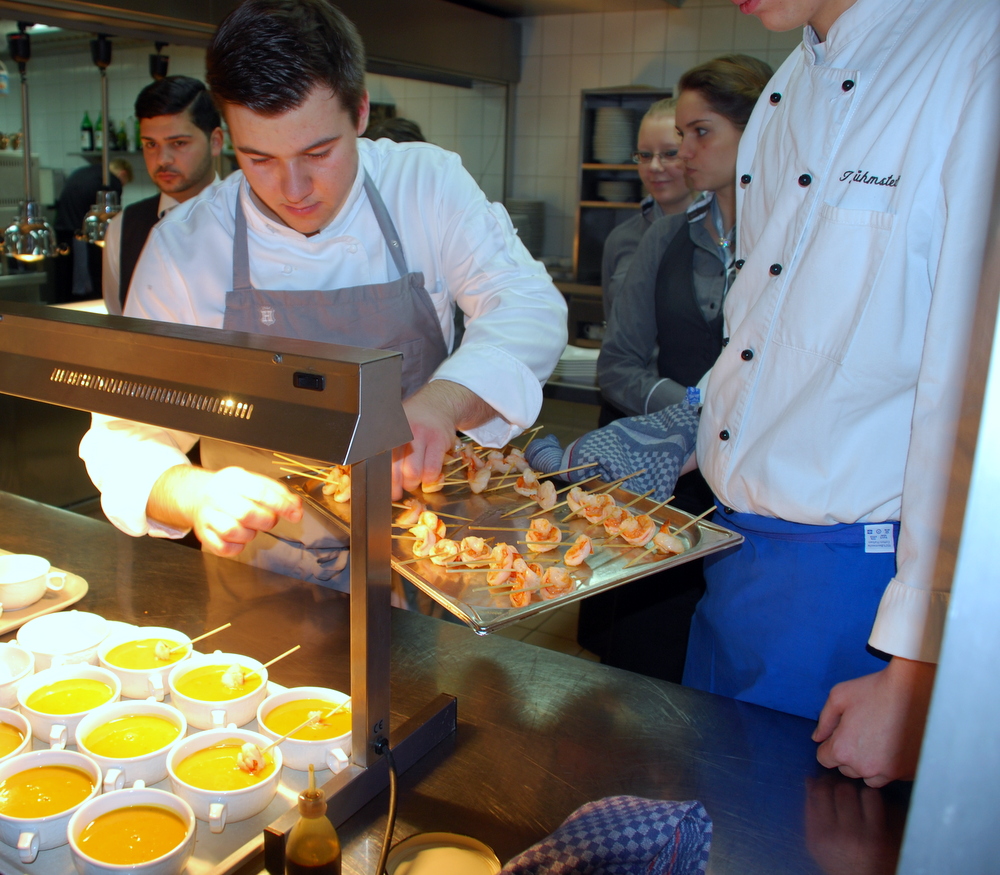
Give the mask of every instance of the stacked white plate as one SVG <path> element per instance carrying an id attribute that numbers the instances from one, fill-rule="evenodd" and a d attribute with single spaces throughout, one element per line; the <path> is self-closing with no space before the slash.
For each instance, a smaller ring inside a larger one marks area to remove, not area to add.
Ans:
<path id="1" fill-rule="evenodd" d="M 516 231 L 531 255 L 538 259 L 541 255 L 543 250 L 545 223 L 545 201 L 513 199 L 509 199 L 504 203 Z"/>
<path id="2" fill-rule="evenodd" d="M 635 186 L 633 182 L 626 180 L 605 180 L 597 183 L 596 190 L 598 197 L 609 202 L 617 202 L 622 203 L 634 200 Z"/>
<path id="3" fill-rule="evenodd" d="M 600 350 L 569 345 L 565 349 L 558 362 L 551 377 L 566 382 L 581 385 L 597 385 L 597 361 Z"/>
<path id="4" fill-rule="evenodd" d="M 630 161 L 634 145 L 634 111 L 621 107 L 602 107 L 595 110 L 595 118 L 592 145 L 593 160 L 602 163 L 622 164 Z"/>

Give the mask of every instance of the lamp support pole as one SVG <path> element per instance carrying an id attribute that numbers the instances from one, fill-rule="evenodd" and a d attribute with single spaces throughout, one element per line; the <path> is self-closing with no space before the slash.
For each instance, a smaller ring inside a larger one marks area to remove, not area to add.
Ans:
<path id="1" fill-rule="evenodd" d="M 22 105 L 22 145 L 24 157 L 24 168 L 25 200 L 28 202 L 32 201 L 30 165 L 31 158 L 30 143 L 30 131 L 28 105 L 28 87 L 25 63 L 19 62 Z"/>
<path id="2" fill-rule="evenodd" d="M 101 85 L 101 98 L 103 134 L 102 139 L 102 188 L 107 191 L 109 185 L 109 132 L 108 127 L 109 123 L 108 108 L 108 84 L 105 67 L 100 67 Z"/>

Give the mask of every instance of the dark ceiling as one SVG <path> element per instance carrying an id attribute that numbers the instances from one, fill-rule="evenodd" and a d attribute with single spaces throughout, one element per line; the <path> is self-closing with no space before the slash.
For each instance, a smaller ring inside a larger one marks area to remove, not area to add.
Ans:
<path id="1" fill-rule="evenodd" d="M 685 0 L 448 0 L 458 5 L 506 18 L 577 13 L 616 12 L 638 9 L 659 9 L 682 6 Z"/>

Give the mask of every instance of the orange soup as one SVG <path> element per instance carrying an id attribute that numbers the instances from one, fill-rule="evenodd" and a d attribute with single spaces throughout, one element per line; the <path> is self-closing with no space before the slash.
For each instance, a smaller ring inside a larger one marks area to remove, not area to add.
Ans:
<path id="1" fill-rule="evenodd" d="M 121 668 L 133 670 L 144 670 L 161 668 L 178 662 L 186 656 L 189 651 L 188 645 L 180 645 L 178 642 L 159 638 L 151 638 L 125 642 L 109 650 L 104 658 L 109 663 Z M 162 645 L 169 651 L 166 659 L 159 658 L 156 651 L 158 645 Z"/>
<path id="2" fill-rule="evenodd" d="M 114 691 L 107 683 L 89 678 L 67 678 L 39 688 L 27 697 L 26 704 L 33 710 L 47 714 L 60 715 L 74 714 L 89 711 L 110 701 L 114 695 Z"/>
<path id="3" fill-rule="evenodd" d="M 186 672 L 173 684 L 176 691 L 190 698 L 206 701 L 226 701 L 236 699 L 255 691 L 262 685 L 263 680 L 260 674 L 244 666 L 238 666 L 243 673 L 243 685 L 230 686 L 223 682 L 223 675 L 230 671 L 230 665 L 203 665 Z"/>
<path id="4" fill-rule="evenodd" d="M 5 756 L 13 752 L 21 743 L 24 739 L 24 733 L 17 727 L 7 723 L 0 722 L 0 756 Z"/>
<path id="5" fill-rule="evenodd" d="M 254 785 L 269 777 L 274 772 L 275 764 L 270 752 L 263 754 L 265 766 L 253 775 L 243 770 L 237 765 L 237 756 L 240 752 L 243 742 L 238 739 L 226 739 L 213 746 L 197 751 L 183 759 L 174 769 L 177 776 L 187 784 L 202 789 L 216 791 L 238 790 Z"/>
<path id="6" fill-rule="evenodd" d="M 94 859 L 106 863 L 120 865 L 134 865 L 157 859 L 175 849 L 184 839 L 187 833 L 186 822 L 173 810 L 159 805 L 133 805 L 107 812 L 94 819 L 80 833 L 77 842 L 83 852 Z"/>
<path id="7" fill-rule="evenodd" d="M 57 814 L 72 808 L 87 799 L 94 787 L 91 776 L 80 769 L 65 765 L 49 765 L 30 768 L 10 776 L 0 781 L 0 812 L 9 816 L 29 819 Z"/>
<path id="8" fill-rule="evenodd" d="M 180 728 L 165 718 L 149 714 L 127 715 L 111 720 L 97 727 L 86 736 L 84 743 L 88 750 L 98 755 L 110 758 L 130 758 L 142 756 L 162 749 L 175 741 L 180 736 Z"/>
<path id="9" fill-rule="evenodd" d="M 264 722 L 268 729 L 280 736 L 284 735 L 307 720 L 312 712 L 320 711 L 324 715 L 338 707 L 335 702 L 314 698 L 304 698 L 283 703 L 271 710 L 264 718 Z M 334 738 L 345 734 L 351 731 L 351 712 L 349 705 L 331 716 L 321 716 L 318 725 L 308 725 L 288 736 L 297 740 L 316 740 Z"/>

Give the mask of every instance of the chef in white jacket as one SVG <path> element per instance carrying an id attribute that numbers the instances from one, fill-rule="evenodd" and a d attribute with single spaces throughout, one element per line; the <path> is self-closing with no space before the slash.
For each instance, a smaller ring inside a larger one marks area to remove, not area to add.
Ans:
<path id="1" fill-rule="evenodd" d="M 566 343 L 566 305 L 541 265 L 528 255 L 503 208 L 489 202 L 456 156 L 430 144 L 359 140 L 369 117 L 363 46 L 352 24 L 325 0 L 249 0 L 223 21 L 207 53 L 207 83 L 226 120 L 241 169 L 211 192 L 170 212 L 152 231 L 134 275 L 124 315 L 255 333 L 402 351 L 404 408 L 414 439 L 393 456 L 393 493 L 434 480 L 458 429 L 485 445 L 502 446 L 534 421 L 541 406 L 541 389 Z M 97 416 L 80 447 L 108 518 L 129 534 L 179 537 L 192 528 L 206 549 L 309 580 L 326 582 L 344 570 L 343 543 L 316 518 L 303 515 L 300 501 L 273 478 L 270 460 L 244 448 L 201 440 L 202 468 L 190 465 L 185 455 L 199 437 Z M 459 349 L 452 351 L 454 306 L 465 312 L 466 331 Z"/>
<path id="2" fill-rule="evenodd" d="M 726 346 L 712 373 L 698 435 L 697 460 L 718 501 L 717 521 L 745 534 L 741 550 L 706 562 L 707 591 L 693 622 L 684 683 L 816 719 L 819 762 L 876 786 L 914 774 L 948 601 L 949 574 L 935 573 L 944 508 L 1000 138 L 1000 5 L 994 0 L 745 0 L 739 7 L 776 31 L 805 25 L 804 39 L 767 86 L 742 138 L 739 156 L 738 276 L 726 302 Z"/>

